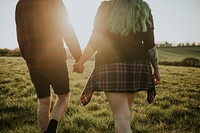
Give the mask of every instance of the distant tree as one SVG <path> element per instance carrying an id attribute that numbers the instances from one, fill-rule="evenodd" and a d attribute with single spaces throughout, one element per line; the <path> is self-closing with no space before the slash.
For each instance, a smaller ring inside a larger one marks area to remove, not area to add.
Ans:
<path id="1" fill-rule="evenodd" d="M 0 49 L 0 56 L 7 56 L 10 51 L 9 49 L 5 48 L 4 49 Z"/>
<path id="2" fill-rule="evenodd" d="M 184 43 L 180 43 L 176 46 L 179 47 L 184 47 Z"/>
<path id="3" fill-rule="evenodd" d="M 174 46 L 170 43 L 166 41 L 167 42 L 165 42 L 162 44 L 159 45 L 162 47 L 170 47 Z"/>
<path id="4" fill-rule="evenodd" d="M 171 47 L 199 47 L 200 45 L 200 43 L 194 43 L 196 42 L 188 43 L 190 42 L 184 43 L 179 43 L 176 45 L 173 44 L 166 41 L 166 42 L 158 44 L 157 45 L 158 48 L 164 47 L 168 47 L 166 48 Z"/>
<path id="5" fill-rule="evenodd" d="M 157 43 L 157 47 L 161 48 L 162 46 L 162 48 L 165 47 L 173 47 L 173 44 L 166 41 L 166 42 L 158 44 Z"/>
<path id="6" fill-rule="evenodd" d="M 190 45 L 193 47 L 196 47 L 196 44 L 194 42 Z"/>
<path id="7" fill-rule="evenodd" d="M 186 47 L 190 47 L 190 43 L 188 41 L 185 45 Z"/>
<path id="8" fill-rule="evenodd" d="M 17 49 L 11 50 L 10 51 L 8 56 L 16 57 L 20 57 L 21 56 L 21 52 L 20 52 L 19 48 L 15 48 Z"/>

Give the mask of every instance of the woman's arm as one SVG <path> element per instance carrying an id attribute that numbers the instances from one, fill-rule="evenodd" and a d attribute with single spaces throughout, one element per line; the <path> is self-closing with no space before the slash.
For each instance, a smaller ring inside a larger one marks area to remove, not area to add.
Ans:
<path id="1" fill-rule="evenodd" d="M 80 58 L 78 62 L 74 64 L 74 68 L 73 72 L 82 73 L 84 69 L 84 63 L 93 55 L 96 50 L 97 52 L 97 46 L 101 44 L 98 42 L 102 42 L 102 38 L 100 37 L 101 27 L 102 23 L 101 22 L 102 15 L 105 13 L 101 13 L 104 11 L 104 7 L 102 3 L 98 10 L 95 17 L 94 26 L 92 33 L 92 34 L 86 48 L 85 49 L 82 56 Z M 106 2 L 101 2 L 104 3 Z"/>
<path id="2" fill-rule="evenodd" d="M 152 64 L 154 70 L 157 70 L 158 68 L 158 54 L 156 46 L 154 46 L 154 47 L 148 50 L 148 52 L 151 64 Z"/>
<path id="3" fill-rule="evenodd" d="M 158 64 L 158 54 L 156 46 L 152 47 L 154 48 L 148 50 L 148 54 L 149 54 L 150 61 L 154 70 L 153 77 L 154 77 L 154 81 L 155 85 L 159 84 L 160 82 L 160 74 Z"/>
<path id="4" fill-rule="evenodd" d="M 88 44 L 84 51 L 82 56 L 80 58 L 78 62 L 74 64 L 74 68 L 73 72 L 82 73 L 84 69 L 84 63 L 94 54 L 95 50 L 89 45 Z"/>

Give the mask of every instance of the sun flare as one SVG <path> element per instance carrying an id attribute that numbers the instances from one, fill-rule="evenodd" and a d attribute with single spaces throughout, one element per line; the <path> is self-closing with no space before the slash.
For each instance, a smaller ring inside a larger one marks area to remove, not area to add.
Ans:
<path id="1" fill-rule="evenodd" d="M 93 27 L 94 18 L 97 11 L 98 7 L 100 4 L 102 0 L 90 0 L 86 1 L 80 0 L 64 0 L 64 3 L 66 7 L 72 24 L 74 28 L 80 43 L 82 49 L 84 49 L 86 47 L 87 43 L 89 40 Z"/>

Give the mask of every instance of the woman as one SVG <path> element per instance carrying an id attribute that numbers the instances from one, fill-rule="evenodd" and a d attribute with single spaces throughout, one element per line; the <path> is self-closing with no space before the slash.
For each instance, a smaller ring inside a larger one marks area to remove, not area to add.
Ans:
<path id="1" fill-rule="evenodd" d="M 115 131 L 118 133 L 127 133 L 131 132 L 130 119 L 131 105 L 134 97 L 134 93 L 143 90 L 147 91 L 147 99 L 150 104 L 156 95 L 154 86 L 160 82 L 160 77 L 157 59 L 157 51 L 155 46 L 153 29 L 154 31 L 153 20 L 150 9 L 147 3 L 142 0 L 112 0 L 110 1 L 103 1 L 96 15 L 93 33 L 83 54 L 79 61 L 74 66 L 74 71 L 78 73 L 82 73 L 84 69 L 84 64 L 92 54 L 96 52 L 95 61 L 95 67 L 86 85 L 81 97 L 81 100 L 84 106 L 89 102 L 94 91 L 104 91 L 112 111 L 115 123 Z M 151 64 L 153 68 L 153 76 L 151 69 Z"/>

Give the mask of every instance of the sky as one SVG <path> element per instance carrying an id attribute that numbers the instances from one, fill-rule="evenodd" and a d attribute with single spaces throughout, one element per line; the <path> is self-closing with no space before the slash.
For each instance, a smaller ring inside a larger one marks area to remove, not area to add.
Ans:
<path id="1" fill-rule="evenodd" d="M 149 4 L 151 8 L 154 19 L 155 33 L 155 39 L 156 43 L 168 42 L 173 44 L 184 43 L 200 42 L 200 0 L 146 0 Z M 90 37 L 93 26 L 94 17 L 98 8 L 98 7 L 103 0 L 63 0 L 64 3 L 69 13 L 72 24 L 73 25 L 81 46 L 81 48 L 85 48 Z M 16 35 L 15 18 L 15 7 L 18 0 L 0 0 L 0 48 L 14 49 L 18 47 Z"/>

